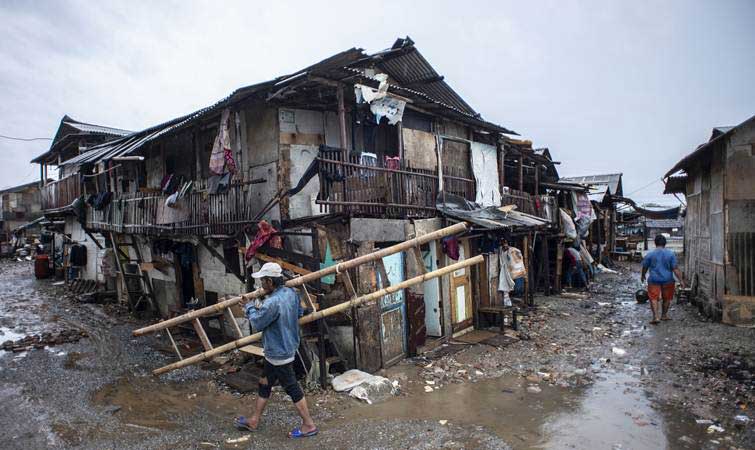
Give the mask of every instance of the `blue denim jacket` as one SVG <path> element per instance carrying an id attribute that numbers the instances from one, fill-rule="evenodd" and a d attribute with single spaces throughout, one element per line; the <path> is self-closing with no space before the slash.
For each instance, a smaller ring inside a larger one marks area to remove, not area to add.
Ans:
<path id="1" fill-rule="evenodd" d="M 298 320 L 304 312 L 300 304 L 299 295 L 291 288 L 283 286 L 278 288 L 262 302 L 257 302 L 246 305 L 245 311 L 254 332 L 263 331 L 263 344 L 265 356 L 274 359 L 286 359 L 294 356 L 299 346 L 299 327 Z"/>

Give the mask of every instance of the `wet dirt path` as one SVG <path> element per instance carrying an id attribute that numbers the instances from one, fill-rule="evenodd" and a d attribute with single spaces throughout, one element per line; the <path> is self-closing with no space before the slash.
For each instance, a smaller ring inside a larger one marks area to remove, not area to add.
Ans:
<path id="1" fill-rule="evenodd" d="M 674 321 L 653 329 L 647 325 L 647 307 L 635 305 L 631 295 L 638 285 L 636 275 L 603 276 L 587 299 L 537 298 L 538 308 L 524 319 L 519 341 L 499 348 L 486 345 L 448 345 L 448 356 L 407 359 L 384 373 L 401 384 L 401 395 L 370 406 L 333 392 L 308 394 L 309 404 L 322 433 L 317 438 L 293 442 L 285 435 L 298 421 L 284 394 L 275 391 L 259 432 L 252 435 L 234 430 L 229 424 L 233 416 L 251 413 L 255 395 L 239 395 L 217 383 L 214 371 L 193 367 L 156 378 L 149 371 L 170 361 L 172 357 L 156 351 L 156 337 L 134 338 L 129 333 L 141 323 L 100 306 L 72 303 L 61 288 L 32 278 L 31 265 L 0 263 L 0 329 L 8 340 L 22 335 L 71 327 L 86 331 L 90 336 L 80 341 L 16 354 L 0 351 L 0 402 L 11 407 L 0 410 L 0 447 L 5 448 L 388 448 L 571 449 L 578 448 L 643 449 L 748 448 L 725 422 L 726 432 L 709 435 L 694 419 L 731 417 L 736 413 L 726 405 L 750 401 L 748 396 L 709 374 L 711 385 L 722 389 L 710 395 L 720 403 L 695 401 L 708 394 L 705 387 L 678 377 L 675 369 L 696 365 L 689 352 L 717 354 L 721 349 L 708 346 L 701 336 L 715 336 L 714 340 L 740 343 L 726 351 L 742 360 L 752 348 L 737 330 L 698 321 L 691 309 L 673 306 Z M 436 388 L 427 394 L 424 389 L 432 379 Z M 617 356 L 614 347 L 626 353 Z"/>

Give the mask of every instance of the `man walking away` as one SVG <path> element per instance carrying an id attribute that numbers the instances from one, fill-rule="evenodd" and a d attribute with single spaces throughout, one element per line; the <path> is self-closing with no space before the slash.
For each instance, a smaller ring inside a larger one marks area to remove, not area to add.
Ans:
<path id="1" fill-rule="evenodd" d="M 237 428 L 252 431 L 256 430 L 265 407 L 270 397 L 273 386 L 278 382 L 292 400 L 303 422 L 301 426 L 293 429 L 288 436 L 292 438 L 315 436 L 319 432 L 310 415 L 304 394 L 296 379 L 293 366 L 296 352 L 299 346 L 299 328 L 298 319 L 304 314 L 298 296 L 293 289 L 285 286 L 280 265 L 276 263 L 265 263 L 258 272 L 253 273 L 252 278 L 261 279 L 261 284 L 267 293 L 263 302 L 258 299 L 245 306 L 245 312 L 254 330 L 263 332 L 264 362 L 264 375 L 260 380 L 255 412 L 251 418 L 237 417 L 234 422 Z"/>
<path id="2" fill-rule="evenodd" d="M 662 299 L 662 313 L 660 320 L 669 321 L 668 312 L 671 301 L 674 295 L 675 286 L 674 273 L 684 289 L 685 285 L 681 271 L 678 268 L 675 254 L 671 251 L 665 248 L 666 240 L 664 236 L 659 234 L 655 237 L 655 241 L 656 248 L 645 256 L 642 262 L 641 282 L 645 282 L 648 270 L 651 275 L 647 278 L 648 284 L 648 295 L 653 316 L 650 324 L 659 324 L 658 311 L 658 301 Z"/>

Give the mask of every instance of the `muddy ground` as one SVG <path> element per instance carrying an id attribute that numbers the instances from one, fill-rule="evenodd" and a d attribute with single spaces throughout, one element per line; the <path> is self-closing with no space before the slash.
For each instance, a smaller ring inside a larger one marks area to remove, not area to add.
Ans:
<path id="1" fill-rule="evenodd" d="M 317 437 L 293 443 L 285 435 L 298 421 L 284 394 L 276 391 L 258 432 L 251 434 L 233 430 L 229 421 L 237 414 L 250 414 L 255 396 L 238 394 L 217 381 L 219 371 L 192 367 L 154 379 L 149 371 L 172 361 L 157 337 L 132 338 L 130 331 L 144 324 L 116 307 L 78 303 L 52 282 L 33 280 L 31 264 L 0 261 L 0 342 L 48 332 L 49 336 L 72 335 L 74 330 L 87 335 L 76 342 L 32 346 L 26 351 L 0 351 L 0 445 L 4 448 L 477 448 L 716 449 L 755 448 L 753 420 L 753 375 L 755 371 L 755 330 L 734 328 L 704 320 L 692 306 L 673 304 L 672 321 L 651 327 L 647 306 L 634 303 L 633 293 L 639 286 L 636 267 L 624 267 L 619 275 L 601 275 L 587 298 L 537 297 L 537 307 L 524 317 L 519 331 L 474 345 L 455 340 L 422 357 L 409 359 L 382 373 L 400 384 L 399 394 L 372 406 L 331 391 L 309 393 L 310 407 L 321 431 Z"/>

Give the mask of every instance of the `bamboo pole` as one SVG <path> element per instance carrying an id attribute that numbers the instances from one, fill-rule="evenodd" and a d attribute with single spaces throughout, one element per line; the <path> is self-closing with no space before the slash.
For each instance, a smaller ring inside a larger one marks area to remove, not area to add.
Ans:
<path id="1" fill-rule="evenodd" d="M 286 282 L 287 287 L 296 287 L 314 281 L 334 273 L 340 273 L 366 263 L 439 239 L 446 236 L 463 232 L 467 229 L 467 224 L 462 222 L 430 233 L 425 234 L 384 249 L 330 266 L 321 270 L 292 279 Z M 248 301 L 263 296 L 266 292 L 261 288 L 256 290 L 179 316 L 142 328 L 133 331 L 133 336 L 140 336 L 184 323 L 203 316 L 221 312 L 225 309 L 244 300 Z"/>
<path id="2" fill-rule="evenodd" d="M 299 324 L 303 325 L 346 310 L 418 284 L 447 274 L 459 269 L 478 264 L 484 261 L 484 255 L 479 255 L 410 279 L 377 291 L 307 315 L 299 319 Z M 153 374 L 158 375 L 202 361 L 225 352 L 239 348 L 260 340 L 262 336 L 262 331 L 243 338 L 223 345 L 154 370 Z"/>

